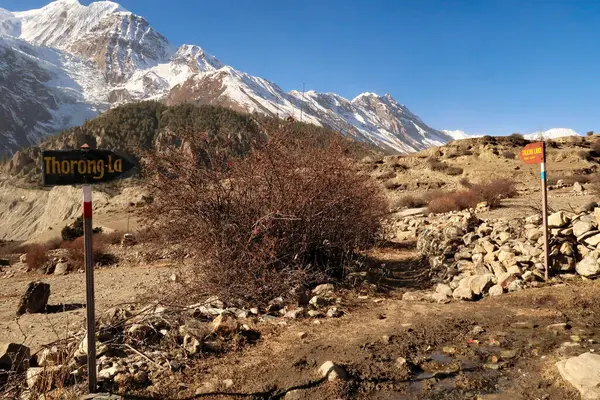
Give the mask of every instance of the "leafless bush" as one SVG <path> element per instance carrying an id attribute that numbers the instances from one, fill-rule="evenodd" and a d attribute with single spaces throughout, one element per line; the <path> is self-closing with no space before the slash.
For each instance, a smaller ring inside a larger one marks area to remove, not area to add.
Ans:
<path id="1" fill-rule="evenodd" d="M 23 245 L 22 247 L 16 249 L 17 252 L 21 252 L 26 254 L 26 263 L 29 269 L 37 269 L 43 266 L 48 260 L 47 252 L 51 250 L 57 249 L 60 245 L 60 240 L 53 240 L 43 243 L 35 243 Z"/>
<path id="2" fill-rule="evenodd" d="M 590 151 L 588 150 L 581 150 L 576 153 L 578 157 L 582 160 L 587 161 L 591 160 L 592 157 Z"/>
<path id="3" fill-rule="evenodd" d="M 463 173 L 463 169 L 461 168 L 452 166 L 440 161 L 436 158 L 431 158 L 426 162 L 428 162 L 430 169 L 434 171 L 446 173 L 448 175 L 454 176 L 455 175 L 459 175 Z"/>
<path id="4" fill-rule="evenodd" d="M 99 233 L 94 235 L 92 240 L 93 244 L 93 258 L 94 264 L 107 265 L 113 264 L 116 261 L 113 255 L 109 254 L 106 247 L 111 240 L 109 236 Z M 69 258 L 73 263 L 75 267 L 82 268 L 84 267 L 84 237 L 79 237 L 72 241 L 63 241 L 60 247 L 69 250 Z"/>
<path id="5" fill-rule="evenodd" d="M 588 131 L 587 133 L 586 131 L 586 136 L 587 136 L 589 137 L 594 135 L 594 132 L 592 131 Z"/>
<path id="6" fill-rule="evenodd" d="M 463 177 L 459 180 L 459 184 L 464 187 L 467 188 L 473 187 L 470 181 L 467 177 Z"/>
<path id="7" fill-rule="evenodd" d="M 507 159 L 515 159 L 516 154 L 514 152 L 510 151 L 504 151 L 502 154 L 503 157 Z"/>
<path id="8" fill-rule="evenodd" d="M 253 149 L 243 158 L 232 158 L 217 149 L 201 148 L 184 151 L 180 148 L 148 155 L 145 165 L 148 176 L 147 184 L 155 200 L 146 206 L 145 215 L 165 243 L 179 242 L 188 249 L 191 257 L 197 260 L 194 285 L 189 287 L 188 298 L 216 295 L 229 302 L 262 304 L 278 296 L 289 297 L 291 289 L 321 281 L 325 276 L 340 277 L 355 250 L 370 245 L 379 231 L 387 205 L 375 184 L 367 177 L 356 172 L 341 139 L 332 138 L 325 143 L 299 137 L 290 131 L 271 132 L 269 141 L 255 143 Z M 197 155 L 201 152 L 211 168 L 199 166 Z M 196 143 L 193 133 L 183 137 L 189 143 Z"/>
<path id="9" fill-rule="evenodd" d="M 406 207 L 407 208 L 413 208 L 422 207 L 427 205 L 427 201 L 423 197 L 414 195 L 407 195 L 400 198 L 396 201 L 394 205 L 398 208 Z"/>
<path id="10" fill-rule="evenodd" d="M 497 179 L 490 181 L 471 185 L 468 190 L 452 192 L 434 192 L 429 195 L 428 202 L 428 211 L 434 213 L 442 213 L 452 211 L 457 211 L 476 207 L 479 202 L 487 202 L 489 207 L 494 208 L 499 206 L 502 199 L 513 197 L 517 194 L 514 182 L 508 179 Z"/>
<path id="11" fill-rule="evenodd" d="M 600 155 L 600 139 L 596 139 L 596 140 L 592 142 L 590 146 L 593 151 L 598 155 Z"/>

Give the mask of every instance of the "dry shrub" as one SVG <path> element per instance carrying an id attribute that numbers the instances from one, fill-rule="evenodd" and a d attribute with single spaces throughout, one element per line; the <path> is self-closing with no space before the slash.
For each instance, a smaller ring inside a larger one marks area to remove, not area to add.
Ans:
<path id="1" fill-rule="evenodd" d="M 443 213 L 453 211 L 457 211 L 476 207 L 479 202 L 487 202 L 490 208 L 494 208 L 499 206 L 502 199 L 514 197 L 517 193 L 514 182 L 504 178 L 471 185 L 468 190 L 452 192 L 443 192 L 437 191 L 428 195 L 428 211 L 434 213 Z"/>
<path id="2" fill-rule="evenodd" d="M 296 135 L 291 129 L 271 133 L 268 141 L 255 143 L 252 150 L 243 158 L 228 158 L 226 154 L 207 147 L 183 151 L 183 147 L 149 155 L 145 164 L 148 175 L 147 184 L 155 200 L 146 206 L 145 214 L 165 243 L 177 243 L 188 249 L 190 258 L 197 260 L 193 282 L 186 281 L 186 301 L 215 295 L 233 304 L 263 304 L 279 296 L 289 299 L 292 295 L 290 291 L 321 282 L 328 277 L 341 277 L 356 250 L 372 245 L 381 227 L 381 220 L 388 207 L 376 184 L 356 171 L 341 138 L 332 137 L 320 142 Z M 200 166 L 197 159 L 199 152 L 209 161 L 208 168 Z M 183 138 L 187 143 L 198 143 L 191 132 Z"/>
<path id="3" fill-rule="evenodd" d="M 464 187 L 467 188 L 473 187 L 470 181 L 467 177 L 463 177 L 459 180 L 459 184 Z"/>
<path id="4" fill-rule="evenodd" d="M 592 131 L 588 131 L 587 133 L 586 131 L 586 136 L 587 136 L 589 137 L 594 135 L 594 132 Z"/>
<path id="5" fill-rule="evenodd" d="M 108 265 L 112 264 L 116 261 L 113 255 L 112 255 L 107 252 L 106 245 L 109 241 L 106 234 L 95 234 L 92 239 L 93 257 L 93 261 L 94 265 L 98 264 L 103 265 Z M 85 266 L 84 257 L 84 237 L 79 237 L 72 241 L 63 241 L 60 247 L 69 250 L 69 258 L 76 268 L 82 268 Z"/>
<path id="6" fill-rule="evenodd" d="M 431 158 L 427 161 L 431 170 L 445 173 L 452 176 L 459 175 L 463 173 L 463 169 L 458 167 L 451 166 L 445 163 L 440 161 L 436 158 Z"/>
<path id="7" fill-rule="evenodd" d="M 523 146 L 530 142 L 529 141 L 525 139 L 523 135 L 518 133 L 514 133 L 508 136 L 508 140 L 512 145 L 517 146 Z"/>
<path id="8" fill-rule="evenodd" d="M 590 146 L 593 151 L 598 155 L 600 155 L 600 139 L 596 139 L 596 140 L 592 142 Z"/>
<path id="9" fill-rule="evenodd" d="M 579 150 L 576 154 L 581 160 L 588 161 L 592 159 L 592 156 L 590 151 L 588 150 L 581 150 L 580 152 Z"/>
<path id="10" fill-rule="evenodd" d="M 407 195 L 398 199 L 395 203 L 395 207 L 400 208 L 415 208 L 422 207 L 427 205 L 427 201 L 423 197 L 412 195 Z"/>
<path id="11" fill-rule="evenodd" d="M 377 176 L 378 179 L 383 180 L 387 180 L 396 178 L 396 173 L 392 171 L 386 171 Z"/>
<path id="12" fill-rule="evenodd" d="M 507 159 L 515 159 L 516 154 L 514 152 L 510 151 L 504 151 L 502 154 L 503 157 Z"/>
<path id="13" fill-rule="evenodd" d="M 58 248 L 60 244 L 60 240 L 53 240 L 43 243 L 34 243 L 25 245 L 20 248 L 16 249 L 17 252 L 21 252 L 26 254 L 26 263 L 30 269 L 37 269 L 43 266 L 48 260 L 47 252 Z"/>

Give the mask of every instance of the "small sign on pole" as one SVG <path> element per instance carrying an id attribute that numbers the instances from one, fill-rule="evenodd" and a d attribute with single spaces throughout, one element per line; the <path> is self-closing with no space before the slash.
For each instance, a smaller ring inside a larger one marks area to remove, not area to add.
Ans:
<path id="1" fill-rule="evenodd" d="M 521 160 L 527 164 L 540 164 L 541 168 L 542 205 L 543 236 L 544 240 L 544 257 L 545 279 L 548 280 L 549 276 L 549 251 L 548 228 L 547 201 L 547 187 L 545 142 L 537 142 L 526 145 L 522 150 L 520 154 Z"/>
<path id="2" fill-rule="evenodd" d="M 48 186 L 83 184 L 83 211 L 84 251 L 86 286 L 86 315 L 87 347 L 88 387 L 90 393 L 95 393 L 97 388 L 96 352 L 95 341 L 95 313 L 93 248 L 92 233 L 92 184 L 105 182 L 128 177 L 136 166 L 127 159 L 111 151 L 91 149 L 85 144 L 80 150 L 51 150 L 42 152 L 42 165 L 43 185 Z"/>

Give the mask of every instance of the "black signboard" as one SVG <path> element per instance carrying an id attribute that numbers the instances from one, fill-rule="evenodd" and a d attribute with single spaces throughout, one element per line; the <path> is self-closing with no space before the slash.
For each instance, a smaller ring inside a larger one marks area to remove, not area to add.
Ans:
<path id="1" fill-rule="evenodd" d="M 42 152 L 42 164 L 43 184 L 47 186 L 102 183 L 131 176 L 136 165 L 128 159 L 109 150 L 87 149 L 80 150 L 51 150 Z"/>

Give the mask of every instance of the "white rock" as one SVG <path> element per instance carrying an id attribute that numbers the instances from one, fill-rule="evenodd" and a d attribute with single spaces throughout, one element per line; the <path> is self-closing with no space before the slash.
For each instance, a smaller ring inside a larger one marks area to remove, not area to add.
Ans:
<path id="1" fill-rule="evenodd" d="M 561 228 L 568 224 L 570 220 L 570 219 L 566 214 L 564 211 L 560 211 L 550 215 L 548 218 L 548 227 L 553 228 Z"/>
<path id="2" fill-rule="evenodd" d="M 470 279 L 470 284 L 469 286 L 472 292 L 477 295 L 480 295 L 486 292 L 490 287 L 494 285 L 494 274 L 485 274 L 483 275 L 477 275 Z"/>
<path id="3" fill-rule="evenodd" d="M 334 285 L 329 283 L 327 284 L 322 284 L 315 287 L 311 292 L 315 295 L 324 295 L 333 291 L 334 289 Z"/>
<path id="4" fill-rule="evenodd" d="M 584 353 L 578 356 L 570 358 L 556 363 L 557 368 L 561 376 L 579 391 L 583 400 L 593 400 L 600 399 L 600 355 L 589 353 Z"/>
<path id="5" fill-rule="evenodd" d="M 438 293 L 444 294 L 448 296 L 452 296 L 452 293 L 453 291 L 448 284 L 440 283 L 438 283 L 435 288 L 435 291 Z"/>
<path id="6" fill-rule="evenodd" d="M 593 224 L 589 222 L 579 221 L 578 221 L 573 224 L 573 233 L 576 237 L 580 237 L 586 233 L 593 230 L 594 228 Z"/>
<path id="7" fill-rule="evenodd" d="M 331 361 L 328 361 L 321 365 L 319 369 L 319 373 L 322 377 L 326 377 L 329 381 L 333 381 L 339 379 L 344 380 L 347 378 L 347 374 L 345 370 L 340 366 L 336 364 Z"/>
<path id="8" fill-rule="evenodd" d="M 576 266 L 576 272 L 580 275 L 586 277 L 592 277 L 600 274 L 600 264 L 598 263 L 599 253 L 596 251 L 592 251 L 579 262 Z"/>
<path id="9" fill-rule="evenodd" d="M 489 289 L 488 294 L 491 296 L 497 296 L 502 295 L 504 291 L 501 285 L 496 284 Z"/>

